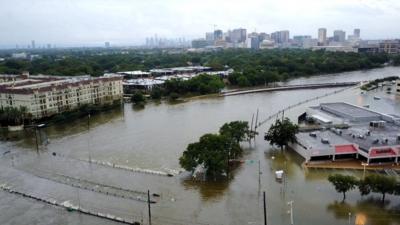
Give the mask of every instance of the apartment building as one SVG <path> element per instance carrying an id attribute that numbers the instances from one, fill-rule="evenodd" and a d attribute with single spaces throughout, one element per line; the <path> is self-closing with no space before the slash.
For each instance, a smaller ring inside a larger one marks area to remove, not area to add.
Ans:
<path id="1" fill-rule="evenodd" d="M 106 76 L 93 78 L 89 76 L 81 77 L 74 77 L 38 76 L 25 76 L 24 79 L 16 80 L 0 83 L 0 107 L 17 107 L 24 106 L 32 116 L 32 118 L 37 119 L 72 110 L 84 105 L 97 105 L 110 104 L 121 100 L 123 95 L 122 80 L 122 76 Z"/>

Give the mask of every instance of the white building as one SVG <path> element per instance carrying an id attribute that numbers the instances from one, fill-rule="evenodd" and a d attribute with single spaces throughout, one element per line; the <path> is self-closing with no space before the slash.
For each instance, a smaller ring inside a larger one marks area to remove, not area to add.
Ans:
<path id="1" fill-rule="evenodd" d="M 84 105 L 96 105 L 111 104 L 122 99 L 123 92 L 121 76 L 108 76 L 93 78 L 89 76 L 74 78 L 68 78 L 52 76 L 28 76 L 24 79 L 5 82 L 0 84 L 0 107 L 26 107 L 28 112 L 32 115 L 32 118 L 37 119 L 72 110 Z"/>

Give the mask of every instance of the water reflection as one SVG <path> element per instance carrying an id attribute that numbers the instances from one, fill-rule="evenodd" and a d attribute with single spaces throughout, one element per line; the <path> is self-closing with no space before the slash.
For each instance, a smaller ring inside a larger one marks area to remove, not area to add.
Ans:
<path id="1" fill-rule="evenodd" d="M 230 183 L 234 181 L 236 175 L 242 166 L 241 164 L 237 164 L 232 166 L 231 167 L 228 179 L 226 176 L 220 177 L 218 179 L 212 180 L 203 181 L 192 179 L 190 175 L 186 176 L 182 179 L 182 183 L 185 189 L 198 190 L 201 197 L 203 201 L 219 201 L 223 197 L 225 192 L 228 190 Z"/>
<path id="2" fill-rule="evenodd" d="M 265 154 L 266 160 L 270 161 L 269 167 L 270 165 L 270 169 L 273 173 L 278 170 L 283 170 L 287 178 L 291 178 L 295 175 L 295 171 L 300 170 L 298 169 L 302 170 L 301 165 L 301 163 L 302 159 L 300 158 L 290 150 L 285 150 L 275 149 L 273 148 L 268 151 L 267 150 Z"/>

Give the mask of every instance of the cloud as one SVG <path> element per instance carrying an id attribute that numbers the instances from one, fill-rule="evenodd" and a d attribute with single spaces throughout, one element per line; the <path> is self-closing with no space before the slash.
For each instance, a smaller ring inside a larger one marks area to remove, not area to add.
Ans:
<path id="1" fill-rule="evenodd" d="M 398 37 L 400 33 L 400 28 L 397 24 L 400 19 L 400 1 L 394 0 L 305 0 L 301 1 L 295 0 L 204 0 L 200 1 L 196 0 L 65 0 L 61 1 L 51 0 L 1 0 L 0 5 L 0 45 L 28 44 L 33 38 L 38 43 L 50 43 L 76 45 L 100 44 L 107 40 L 112 43 L 131 44 L 138 44 L 143 42 L 145 37 L 157 34 L 161 37 L 184 37 L 188 38 L 203 37 L 205 32 L 213 30 L 214 25 L 224 30 L 240 27 L 246 28 L 250 31 L 264 31 L 269 33 L 276 30 L 289 29 L 291 34 L 308 34 L 316 36 L 318 27 L 327 27 L 329 33 L 336 29 L 343 29 L 350 33 L 353 28 L 361 28 L 363 37 L 371 39 Z"/>

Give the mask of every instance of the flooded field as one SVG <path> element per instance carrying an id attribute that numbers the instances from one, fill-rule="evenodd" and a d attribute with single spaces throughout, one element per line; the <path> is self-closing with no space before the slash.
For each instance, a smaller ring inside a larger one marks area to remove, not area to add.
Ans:
<path id="1" fill-rule="evenodd" d="M 268 224 L 290 224 L 287 201 L 293 201 L 294 224 L 353 224 L 357 221 L 362 224 L 381 225 L 400 224 L 400 197 L 392 195 L 383 207 L 379 202 L 379 196 L 370 195 L 362 198 L 357 191 L 350 192 L 345 203 L 341 203 L 341 194 L 336 193 L 326 179 L 329 174 L 337 172 L 362 176 L 362 172 L 353 170 L 302 169 L 302 158 L 289 151 L 282 152 L 271 147 L 263 139 L 263 134 L 269 127 L 270 121 L 259 128 L 260 135 L 251 143 L 242 143 L 245 150 L 243 159 L 247 161 L 234 171 L 229 180 L 214 182 L 197 182 L 189 180 L 186 173 L 177 174 L 180 170 L 178 159 L 188 144 L 195 141 L 205 133 L 216 132 L 223 123 L 235 120 L 250 120 L 258 108 L 260 121 L 288 106 L 342 88 L 332 89 L 298 90 L 241 95 L 222 98 L 199 99 L 178 104 L 160 103 L 150 103 L 143 109 L 137 109 L 126 103 L 123 108 L 91 116 L 90 121 L 86 118 L 41 129 L 39 137 L 39 155 L 36 151 L 36 141 L 33 129 L 17 133 L 2 132 L 0 147 L 0 170 L 0 183 L 9 185 L 16 189 L 61 202 L 68 201 L 85 208 L 146 223 L 148 222 L 146 196 L 147 191 L 158 194 L 151 197 L 158 203 L 151 204 L 154 224 L 263 224 L 262 192 L 266 190 Z M 0 217 L 0 224 L 112 224 L 111 222 L 50 206 L 0 191 L 0 202 L 3 208 L 8 206 Z M 371 109 L 387 113 L 400 114 L 399 97 L 381 90 L 375 90 L 364 94 L 356 87 L 339 93 L 312 101 L 285 111 L 285 115 L 294 120 L 309 106 L 325 102 L 343 101 L 359 105 L 370 105 Z M 400 68 L 389 67 L 365 72 L 354 72 L 290 80 L 288 84 L 339 82 L 367 80 L 400 74 Z M 281 184 L 274 179 L 274 172 L 282 168 L 288 175 Z M 374 100 L 374 96 L 380 96 L 381 100 Z M 22 215 L 21 219 L 12 215 Z M 165 174 L 176 175 L 171 178 Z M 88 163 L 93 160 L 100 163 Z"/>

